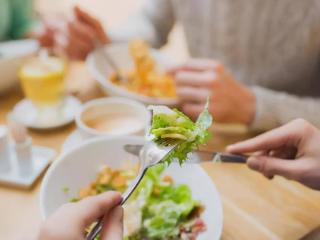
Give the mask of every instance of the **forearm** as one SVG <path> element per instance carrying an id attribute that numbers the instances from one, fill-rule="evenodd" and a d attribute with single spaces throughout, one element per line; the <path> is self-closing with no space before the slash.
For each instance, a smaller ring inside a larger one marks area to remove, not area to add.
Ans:
<path id="1" fill-rule="evenodd" d="M 253 87 L 252 89 L 256 96 L 256 111 L 255 118 L 253 122 L 250 127 L 254 130 L 268 130 L 277 127 L 297 118 L 303 118 L 307 120 L 316 126 L 320 128 L 320 98 L 316 98 L 300 97 L 281 92 L 271 90 L 260 87 Z"/>

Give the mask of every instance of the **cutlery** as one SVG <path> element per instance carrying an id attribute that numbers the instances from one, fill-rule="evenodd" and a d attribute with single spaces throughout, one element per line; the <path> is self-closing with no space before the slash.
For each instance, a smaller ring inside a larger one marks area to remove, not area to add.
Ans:
<path id="1" fill-rule="evenodd" d="M 153 166 L 159 163 L 172 151 L 181 143 L 181 141 L 173 140 L 163 140 L 156 143 L 151 141 L 146 143 L 144 146 L 140 145 L 140 150 L 138 155 L 141 162 L 139 171 L 138 175 L 128 189 L 124 192 L 121 204 L 122 205 L 125 203 L 137 187 L 143 178 L 148 169 Z M 87 240 L 94 240 L 100 232 L 102 228 L 102 219 L 100 219 L 87 236 Z"/>
<path id="2" fill-rule="evenodd" d="M 229 154 L 225 153 L 215 152 L 206 151 L 196 150 L 191 161 L 186 161 L 186 163 L 195 163 L 211 161 L 217 161 L 233 163 L 246 163 L 248 156 L 240 155 Z M 129 144 L 124 146 L 125 151 L 134 155 L 139 156 L 139 154 L 143 146 L 141 145 L 131 145 Z"/>
<path id="3" fill-rule="evenodd" d="M 121 72 L 119 68 L 113 59 L 109 54 L 104 48 L 104 45 L 98 41 L 95 41 L 94 44 L 98 54 L 102 57 L 102 59 L 108 63 L 115 73 L 118 80 L 127 84 L 128 80 Z"/>

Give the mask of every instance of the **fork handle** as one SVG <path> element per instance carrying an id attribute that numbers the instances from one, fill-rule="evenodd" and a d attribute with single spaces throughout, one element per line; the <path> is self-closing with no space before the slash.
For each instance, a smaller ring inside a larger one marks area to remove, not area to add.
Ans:
<path id="1" fill-rule="evenodd" d="M 141 181 L 146 173 L 148 169 L 149 168 L 143 168 L 140 172 L 138 176 L 137 176 L 132 184 L 130 184 L 130 187 L 123 193 L 122 202 L 121 200 L 121 205 L 122 205 L 127 201 L 134 191 L 138 186 Z"/>
<path id="2" fill-rule="evenodd" d="M 145 168 L 145 167 L 141 169 L 138 175 L 128 189 L 124 192 L 120 206 L 121 205 L 122 205 L 127 201 L 139 184 L 143 178 L 146 173 L 148 168 Z M 94 240 L 102 230 L 102 218 L 101 217 L 94 227 L 89 233 L 86 238 L 88 240 Z"/>

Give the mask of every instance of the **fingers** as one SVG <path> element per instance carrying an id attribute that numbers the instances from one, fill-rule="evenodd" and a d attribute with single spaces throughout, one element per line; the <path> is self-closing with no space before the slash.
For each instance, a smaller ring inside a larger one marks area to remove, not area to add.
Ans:
<path id="1" fill-rule="evenodd" d="M 96 38 L 94 30 L 89 26 L 79 21 L 75 20 L 76 21 L 73 21 L 68 24 L 68 28 L 70 35 L 71 35 L 78 39 L 81 39 L 89 45 L 89 47 L 93 48 L 93 42 L 95 39 Z"/>
<path id="2" fill-rule="evenodd" d="M 171 74 L 175 74 L 180 71 L 198 71 L 196 72 L 203 71 L 210 71 L 208 70 L 214 71 L 218 73 L 220 73 L 224 71 L 223 65 L 216 61 L 209 59 L 193 59 L 184 64 L 173 68 L 169 71 Z"/>
<path id="3" fill-rule="evenodd" d="M 77 211 L 79 215 L 79 219 L 81 219 L 81 221 L 83 229 L 84 229 L 99 218 L 103 216 L 116 206 L 120 204 L 121 200 L 121 196 L 120 193 L 114 192 L 108 192 L 95 196 L 86 198 L 75 205 L 76 211 Z"/>
<path id="4" fill-rule="evenodd" d="M 204 107 L 204 102 L 203 104 L 189 103 L 188 104 L 184 104 L 182 107 L 182 111 L 186 114 L 192 119 L 197 119 L 197 118 L 201 112 L 202 112 Z"/>
<path id="5" fill-rule="evenodd" d="M 209 96 L 210 98 L 211 92 L 211 91 L 207 89 L 202 89 L 191 87 L 182 87 L 177 89 L 177 93 L 179 97 L 179 99 L 183 102 L 195 103 L 200 104 L 202 103 L 202 107 L 206 101 Z"/>
<path id="6" fill-rule="evenodd" d="M 104 240 L 122 240 L 123 238 L 123 208 L 120 206 L 115 208 L 104 218 L 104 222 L 101 234 L 101 239 Z"/>
<path id="7" fill-rule="evenodd" d="M 89 14 L 81 9 L 80 7 L 76 6 L 74 9 L 74 13 L 77 19 L 81 22 L 87 25 L 92 27 L 95 30 L 96 36 L 101 42 L 106 44 L 107 42 L 108 44 L 109 40 L 99 20 L 93 17 Z"/>
<path id="8" fill-rule="evenodd" d="M 218 75 L 213 71 L 196 72 L 188 71 L 180 71 L 176 74 L 175 79 L 176 83 L 178 87 L 187 86 L 198 87 L 207 88 L 211 89 L 215 84 L 218 79 L 219 81 L 219 75 Z"/>
<path id="9" fill-rule="evenodd" d="M 231 153 L 247 153 L 259 151 L 264 150 L 270 150 L 279 148 L 283 146 L 298 146 L 299 142 L 303 137 L 304 131 L 301 131 L 301 127 L 299 122 L 293 121 L 293 122 L 273 130 L 249 140 L 245 141 L 232 145 L 228 146 L 226 150 Z"/>
<path id="10" fill-rule="evenodd" d="M 247 161 L 248 167 L 256 171 L 260 172 L 268 178 L 271 179 L 275 175 L 279 175 L 284 177 L 288 179 L 296 179 L 298 176 L 298 165 L 297 161 L 281 159 L 268 156 L 252 156 L 254 157 L 250 157 Z"/>

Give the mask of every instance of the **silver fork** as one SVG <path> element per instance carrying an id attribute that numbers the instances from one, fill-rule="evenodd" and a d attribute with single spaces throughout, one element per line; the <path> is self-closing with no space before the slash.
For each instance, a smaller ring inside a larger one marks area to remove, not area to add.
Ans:
<path id="1" fill-rule="evenodd" d="M 118 80 L 124 83 L 127 83 L 128 81 L 128 79 L 124 76 L 123 75 L 121 71 L 113 59 L 109 54 L 106 50 L 105 52 L 104 45 L 99 41 L 95 41 L 94 44 L 95 48 L 102 59 L 108 63 L 115 73 Z"/>
<path id="2" fill-rule="evenodd" d="M 163 140 L 156 143 L 152 141 L 148 141 L 142 148 L 140 152 L 139 157 L 141 162 L 139 172 L 137 176 L 128 189 L 124 192 L 121 204 L 122 205 L 127 201 L 139 184 L 143 178 L 149 168 L 156 165 L 161 162 L 164 158 L 181 144 L 181 141 L 170 139 L 166 139 L 168 140 Z M 100 232 L 102 228 L 102 220 L 101 218 L 87 236 L 87 240 L 94 240 Z"/>

